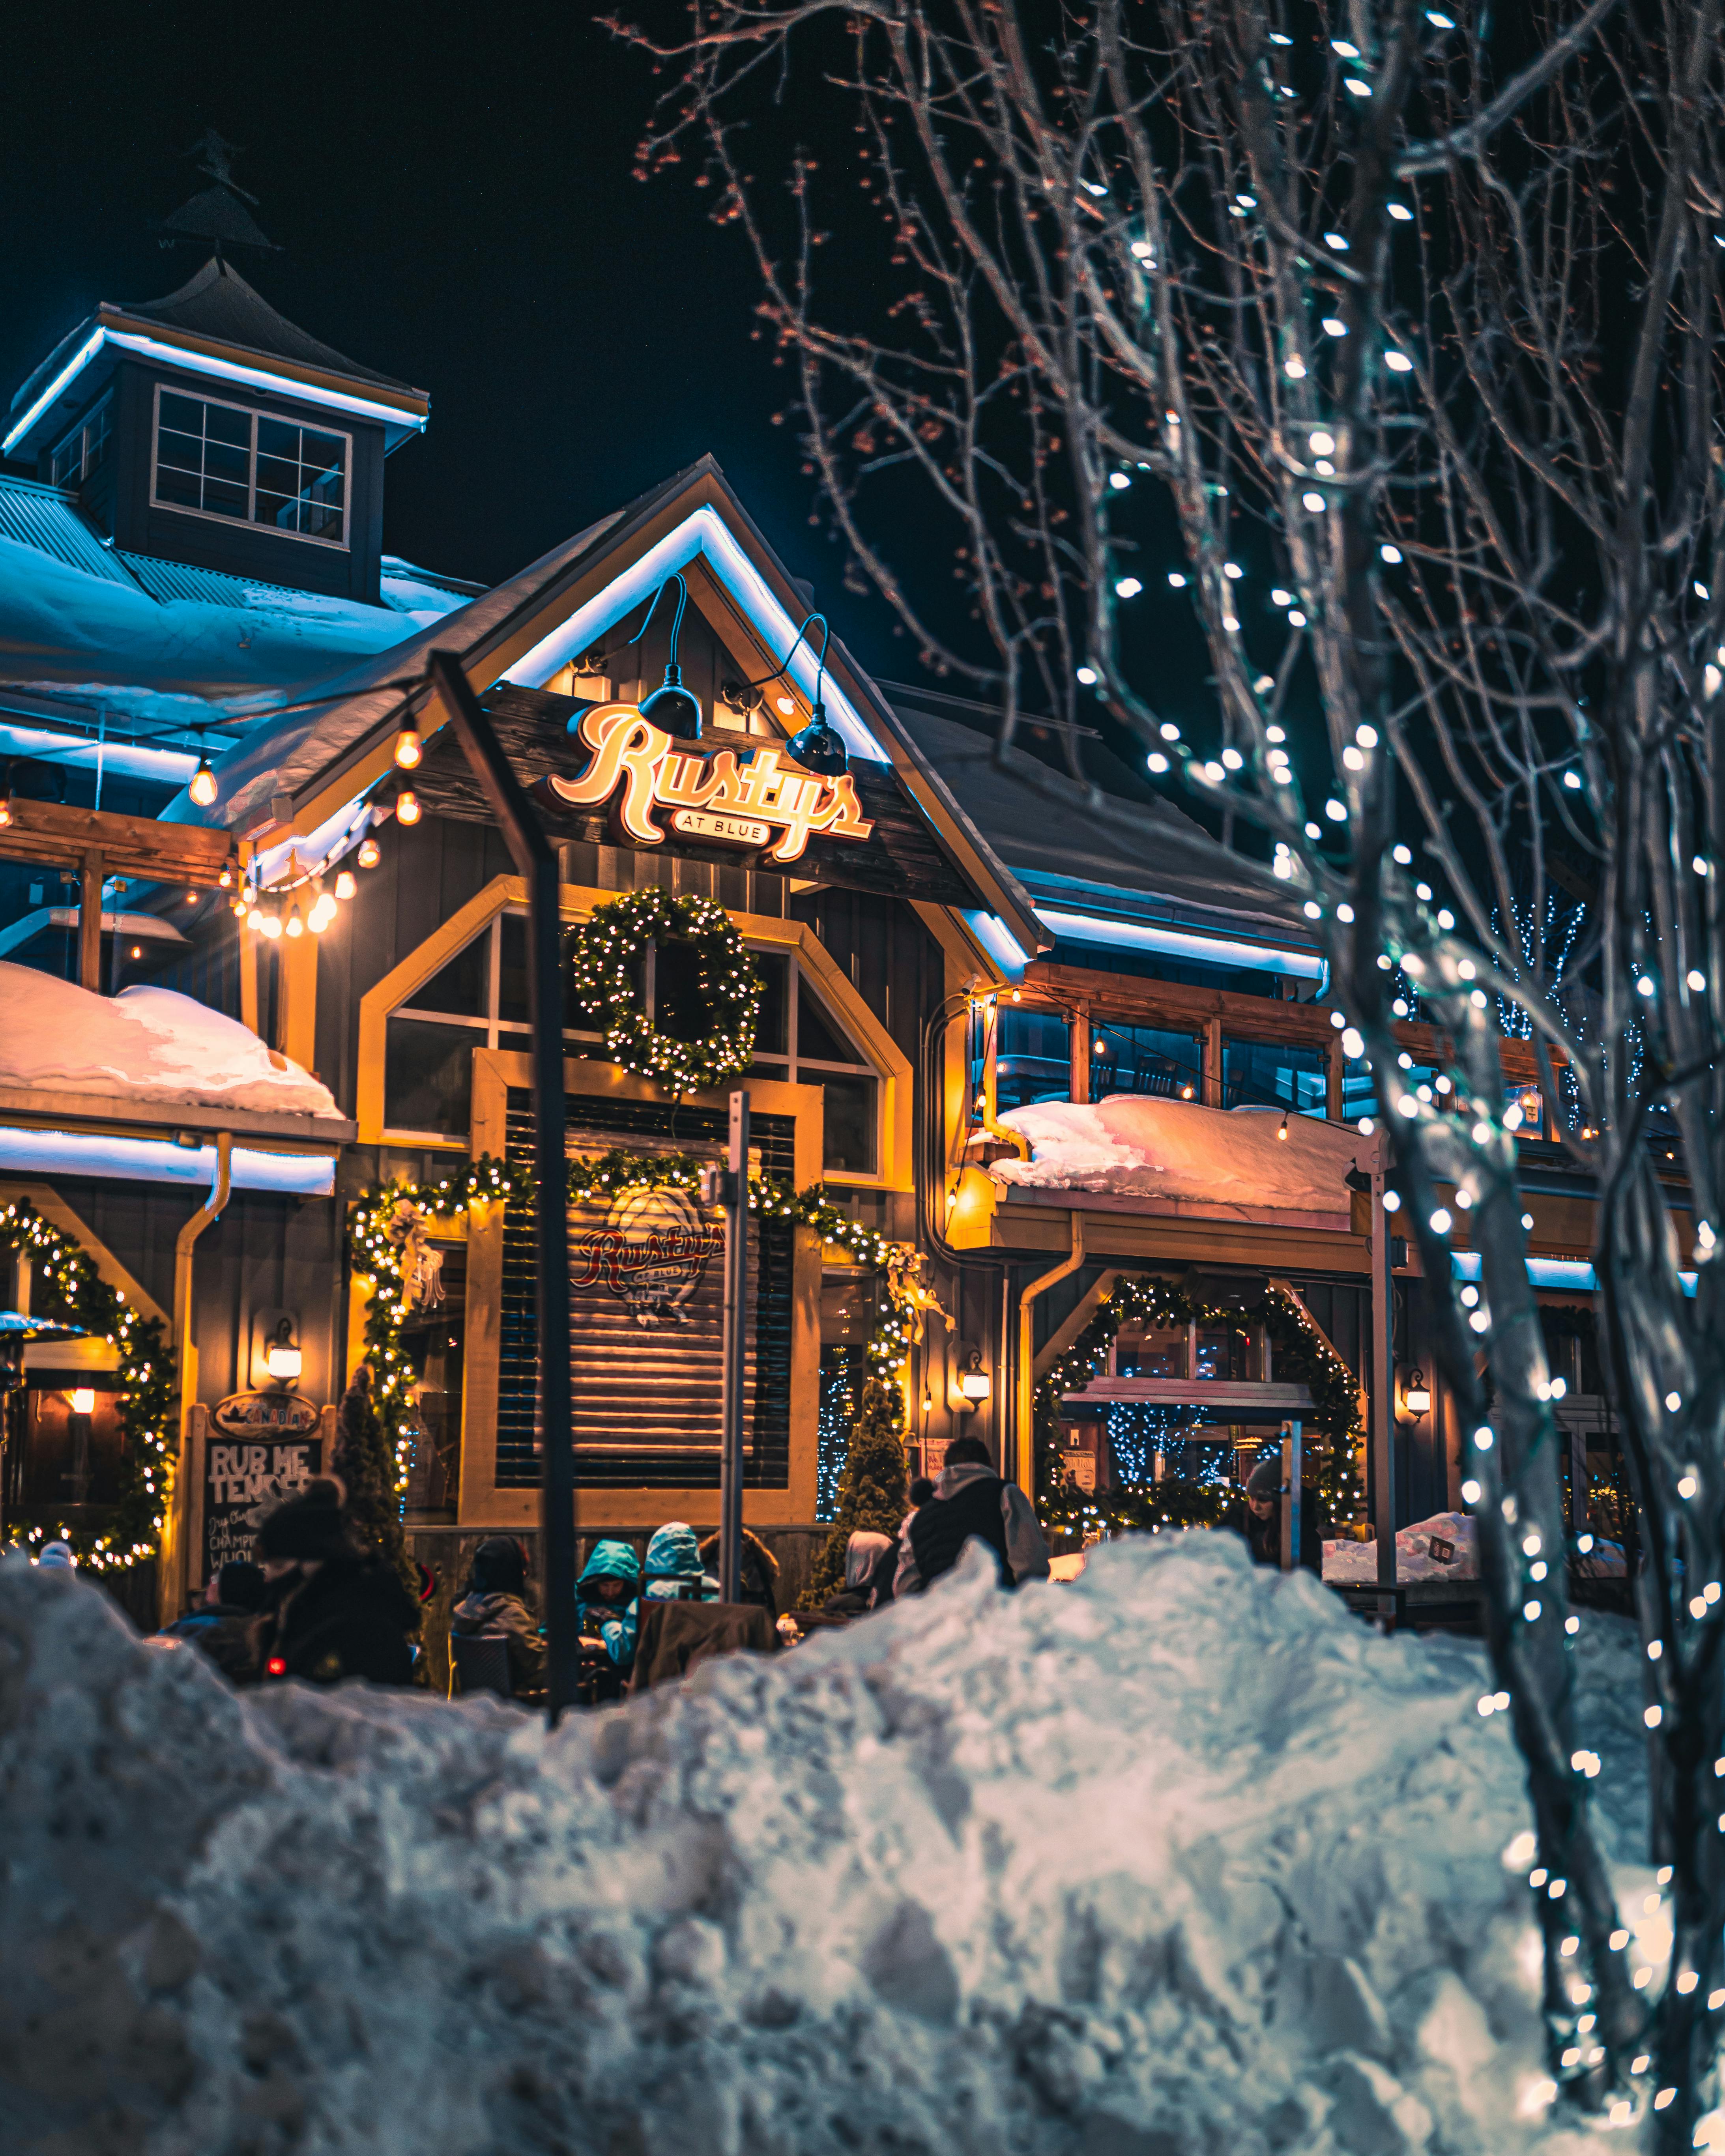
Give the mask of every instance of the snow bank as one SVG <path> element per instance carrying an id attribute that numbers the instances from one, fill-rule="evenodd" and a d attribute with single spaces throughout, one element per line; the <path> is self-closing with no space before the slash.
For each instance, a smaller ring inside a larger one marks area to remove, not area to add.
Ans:
<path id="1" fill-rule="evenodd" d="M 1397 1578 L 1401 1582 L 1455 1579 L 1476 1581 L 1479 1577 L 1475 1520 L 1468 1514 L 1445 1512 L 1407 1527 L 1396 1533 Z M 1327 1582 L 1377 1584 L 1377 1544 L 1344 1539 L 1323 1543 L 1322 1576 Z M 1454 1555 L 1447 1559 L 1431 1552 L 1434 1539 L 1450 1547 Z"/>
<path id="2" fill-rule="evenodd" d="M 191 1650 L 143 1647 L 95 1589 L 14 1562 L 0 1564 L 0 1776 L 10 1891 L 0 1901 L 0 2047 L 17 2148 L 366 2152 L 366 2156 L 837 2156 L 887 2149 L 981 2156 L 1411 2156 L 1411 2152 L 1580 2151 L 1536 2113 L 1538 2005 L 1526 1892 L 1499 1859 L 1527 1815 L 1504 1717 L 1479 1718 L 1480 1661 L 1456 1642 L 1376 1638 L 1307 1577 L 1255 1570 L 1231 1537 L 1199 1535 L 1098 1548 L 1081 1581 L 999 1595 L 979 1553 L 932 1593 L 771 1661 L 733 1658 L 629 1708 L 576 1719 L 556 1737 L 501 1703 L 291 1686 L 235 1696 Z M 1634 1645 L 1611 1620 L 1583 1637 L 1583 1684 L 1635 1700 Z M 1638 1753 L 1615 1734 L 1604 1788 L 1623 1790 Z"/>
<path id="3" fill-rule="evenodd" d="M 1247 1108 L 1224 1111 L 1173 1099 L 1123 1094 L 1092 1106 L 1049 1101 L 1007 1112 L 999 1121 L 1030 1142 L 1032 1160 L 994 1162 L 988 1172 L 1006 1183 L 1034 1188 L 1076 1189 L 1147 1197 L 1257 1214 L 1269 1210 L 1323 1214 L 1346 1222 L 1349 1194 L 1343 1178 L 1363 1148 L 1358 1137 L 1310 1117 L 1289 1115 L 1284 1138 L 1280 1110 Z"/>
<path id="4" fill-rule="evenodd" d="M 110 999 L 31 968 L 0 961 L 0 1086 L 49 1088 L 151 1102 L 182 1102 L 280 1112 L 336 1116 L 341 1111 L 328 1089 L 295 1064 L 275 1057 L 248 1028 L 182 993 L 151 986 L 131 986 Z"/>

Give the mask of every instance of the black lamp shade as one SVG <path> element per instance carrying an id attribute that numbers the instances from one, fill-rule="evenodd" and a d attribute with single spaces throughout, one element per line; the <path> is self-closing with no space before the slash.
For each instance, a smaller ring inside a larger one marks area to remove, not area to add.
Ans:
<path id="1" fill-rule="evenodd" d="M 842 776 L 848 767 L 847 753 L 841 737 L 825 720 L 822 708 L 818 705 L 810 723 L 788 741 L 787 753 L 806 770 L 823 777 Z"/>
<path id="2" fill-rule="evenodd" d="M 642 717 L 675 739 L 698 742 L 703 734 L 701 706 L 694 694 L 682 685 L 680 667 L 673 663 L 666 667 L 665 683 L 639 706 Z"/>

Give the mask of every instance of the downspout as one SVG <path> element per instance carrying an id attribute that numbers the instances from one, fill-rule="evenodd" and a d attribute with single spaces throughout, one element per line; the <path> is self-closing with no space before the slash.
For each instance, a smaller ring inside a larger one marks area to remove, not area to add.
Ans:
<path id="1" fill-rule="evenodd" d="M 1069 1256 L 1022 1288 L 1019 1298 L 1019 1348 L 1017 1375 L 1016 1450 L 1016 1479 L 1027 1496 L 1034 1502 L 1034 1385 L 1032 1305 L 1048 1288 L 1081 1267 L 1085 1258 L 1084 1214 L 1076 1207 L 1069 1214 L 1070 1245 Z"/>
<path id="2" fill-rule="evenodd" d="M 176 1238 L 173 1314 L 173 1337 L 177 1364 L 179 1395 L 179 1444 L 172 1486 L 165 1519 L 158 1590 L 162 1623 L 171 1622 L 179 1613 L 181 1578 L 192 1555 L 183 1546 L 190 1509 L 190 1486 L 187 1477 L 192 1408 L 198 1397 L 198 1353 L 193 1337 L 194 1317 L 193 1298 L 194 1246 L 207 1228 L 219 1217 L 230 1195 L 232 1133 L 223 1131 L 217 1135 L 215 1179 L 206 1203 L 183 1224 Z"/>

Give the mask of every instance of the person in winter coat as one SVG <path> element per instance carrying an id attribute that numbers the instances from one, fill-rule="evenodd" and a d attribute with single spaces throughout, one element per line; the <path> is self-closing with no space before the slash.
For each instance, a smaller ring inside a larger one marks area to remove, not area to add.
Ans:
<path id="1" fill-rule="evenodd" d="M 476 1548 L 464 1597 L 451 1611 L 451 1635 L 506 1639 L 513 1693 L 518 1696 L 543 1690 L 547 1651 L 537 1622 L 526 1599 L 526 1561 L 520 1543 L 509 1536 L 490 1537 Z"/>
<path id="2" fill-rule="evenodd" d="M 828 1598 L 822 1606 L 825 1612 L 836 1616 L 856 1616 L 891 1602 L 898 1555 L 897 1546 L 890 1536 L 875 1531 L 855 1530 L 849 1537 L 846 1546 L 844 1588 Z"/>
<path id="3" fill-rule="evenodd" d="M 358 1676 L 376 1684 L 407 1686 L 413 1682 L 413 1659 L 408 1639 L 418 1628 L 418 1609 L 395 1569 L 378 1553 L 361 1548 L 346 1512 L 342 1485 L 334 1478 L 318 1478 L 266 1515 L 258 1531 L 254 1548 L 267 1582 L 263 1608 L 254 1628 L 257 1670 L 264 1678 L 293 1677 L 325 1684 Z"/>
<path id="4" fill-rule="evenodd" d="M 719 1582 L 704 1569 L 696 1532 L 685 1522 L 673 1521 L 659 1527 L 649 1539 L 642 1569 L 643 1598 L 651 1599 L 718 1600 L 720 1594 Z"/>
<path id="5" fill-rule="evenodd" d="M 901 1529 L 895 1584 L 896 1595 L 922 1591 L 954 1565 L 967 1543 L 975 1537 L 993 1550 L 1003 1586 L 1012 1588 L 1028 1578 L 1045 1579 L 1050 1570 L 1047 1548 L 1029 1501 L 1015 1484 L 1004 1482 L 993 1470 L 986 1445 L 978 1437 L 964 1436 L 949 1445 L 932 1496 L 911 1515 Z"/>
<path id="6" fill-rule="evenodd" d="M 1260 1460 L 1249 1474 L 1243 1496 L 1225 1514 L 1223 1524 L 1245 1539 L 1255 1565 L 1280 1566 L 1281 1557 L 1282 1476 L 1280 1463 L 1273 1459 Z M 1301 1507 L 1300 1567 L 1322 1574 L 1322 1549 L 1315 1505 L 1307 1501 Z"/>
<path id="7" fill-rule="evenodd" d="M 634 1662 L 641 1570 L 633 1546 L 621 1540 L 603 1539 L 597 1543 L 576 1585 L 578 1627 L 583 1636 L 602 1642 L 611 1665 L 626 1678 Z"/>
<path id="8" fill-rule="evenodd" d="M 263 1572 L 254 1563 L 232 1559 L 223 1565 L 208 1583 L 202 1605 L 162 1630 L 162 1636 L 194 1645 L 235 1683 L 249 1682 L 256 1672 L 253 1629 L 268 1585 Z"/>
<path id="9" fill-rule="evenodd" d="M 770 1619 L 777 1620 L 777 1584 L 779 1569 L 778 1561 L 757 1535 L 743 1527 L 739 1603 L 765 1608 Z M 720 1567 L 720 1536 L 716 1532 L 700 1543 L 697 1555 L 708 1576 L 716 1578 Z"/>

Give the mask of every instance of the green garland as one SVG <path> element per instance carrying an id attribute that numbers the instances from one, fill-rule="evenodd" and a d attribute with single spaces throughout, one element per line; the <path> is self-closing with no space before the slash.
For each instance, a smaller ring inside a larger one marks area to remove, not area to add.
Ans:
<path id="1" fill-rule="evenodd" d="M 396 1208 L 404 1201 L 429 1215 L 449 1215 L 473 1203 L 532 1203 L 536 1183 L 532 1167 L 485 1155 L 434 1183 L 390 1183 L 374 1185 L 357 1201 L 348 1220 L 348 1246 L 353 1272 L 372 1286 L 366 1322 L 366 1351 L 373 1374 L 372 1398 L 395 1461 L 398 1497 L 404 1496 L 413 1422 L 411 1363 L 401 1346 L 401 1331 L 410 1312 L 389 1229 Z M 757 1178 L 750 1183 L 750 1209 L 761 1218 L 808 1227 L 860 1265 L 884 1269 L 892 1241 L 829 1204 L 819 1184 L 800 1193 Z M 568 1161 L 566 1194 L 571 1204 L 632 1188 L 694 1189 L 712 1156 L 687 1152 L 648 1156 L 616 1147 L 594 1158 Z M 910 1327 L 896 1307 L 881 1317 L 865 1350 L 870 1367 L 886 1375 L 901 1370 L 911 1348 Z"/>
<path id="2" fill-rule="evenodd" d="M 722 906 L 696 896 L 675 896 L 654 887 L 601 902 L 573 939 L 570 975 L 575 998 L 602 1020 L 606 1053 L 619 1065 L 681 1093 L 714 1090 L 751 1066 L 764 984 L 733 921 Z M 657 1031 L 637 1000 L 632 962 L 649 946 L 675 941 L 691 945 L 698 959 L 698 986 L 711 1017 L 705 1040 L 691 1043 Z"/>
<path id="3" fill-rule="evenodd" d="M 1110 1347 L 1123 1323 L 1167 1327 L 1263 1324 L 1271 1341 L 1279 1378 L 1291 1369 L 1304 1379 L 1315 1403 L 1311 1428 L 1327 1445 L 1319 1470 L 1318 1496 L 1331 1521 L 1340 1523 L 1363 1512 L 1364 1496 L 1355 1456 L 1363 1435 L 1357 1379 L 1297 1302 L 1276 1288 L 1243 1310 L 1195 1302 L 1180 1286 L 1153 1276 L 1122 1278 L 1086 1330 L 1037 1383 L 1034 1419 L 1038 1511 L 1045 1531 L 1070 1537 L 1088 1530 L 1216 1525 L 1235 1494 L 1230 1487 L 1163 1482 L 1084 1493 L 1061 1471 L 1060 1398 L 1106 1369 Z"/>
<path id="4" fill-rule="evenodd" d="M 156 1555 L 170 1500 L 178 1448 L 172 1355 L 164 1342 L 162 1324 L 131 1306 L 122 1292 L 103 1281 L 94 1262 L 78 1244 L 51 1224 L 24 1199 L 0 1206 L 0 1245 L 24 1254 L 31 1265 L 34 1313 L 76 1326 L 118 1350 L 123 1437 L 120 1490 L 108 1532 L 91 1535 L 58 1527 L 53 1537 L 41 1527 L 28 1528 L 23 1540 L 33 1549 L 56 1537 L 70 1543 L 84 1568 L 100 1572 L 120 1571 Z"/>

